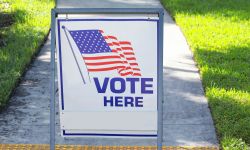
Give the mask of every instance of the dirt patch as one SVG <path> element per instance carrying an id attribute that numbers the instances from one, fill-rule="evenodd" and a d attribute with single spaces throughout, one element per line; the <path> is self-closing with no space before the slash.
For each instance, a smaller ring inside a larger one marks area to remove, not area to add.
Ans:
<path id="1" fill-rule="evenodd" d="M 21 88 L 17 88 L 15 91 L 15 95 L 19 97 L 25 97 L 31 94 L 25 90 L 27 89 L 23 88 L 19 87 Z"/>
<path id="2" fill-rule="evenodd" d="M 0 29 L 6 27 L 7 27 L 13 24 L 14 22 L 14 14 L 8 13 L 6 13 L 0 12 L 0 21 L 1 19 L 0 25 Z"/>

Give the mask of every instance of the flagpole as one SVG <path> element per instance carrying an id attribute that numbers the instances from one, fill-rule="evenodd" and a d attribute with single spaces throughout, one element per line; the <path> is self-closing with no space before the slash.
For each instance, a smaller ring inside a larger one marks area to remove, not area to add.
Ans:
<path id="1" fill-rule="evenodd" d="M 69 39 L 66 33 L 66 29 L 69 33 L 69 30 L 64 26 L 63 25 L 65 33 L 69 42 L 70 43 Z M 90 75 L 89 76 L 89 71 L 87 70 L 88 75 L 89 79 L 90 83 L 91 82 Z M 72 45 L 70 44 L 72 51 L 73 51 Z M 86 67 L 86 63 L 84 59 L 83 60 L 85 64 Z"/>
<path id="2" fill-rule="evenodd" d="M 81 70 L 80 67 L 79 63 L 78 62 L 74 51 L 68 36 L 66 32 L 65 26 L 62 26 L 63 29 L 65 33 L 66 37 L 68 41 L 73 55 L 76 63 L 81 76 L 84 84 L 86 84 L 86 82 L 83 75 Z"/>

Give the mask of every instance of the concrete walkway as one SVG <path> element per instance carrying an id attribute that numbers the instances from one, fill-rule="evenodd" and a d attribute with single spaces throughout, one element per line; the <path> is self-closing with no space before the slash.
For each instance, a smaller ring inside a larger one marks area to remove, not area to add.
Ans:
<path id="1" fill-rule="evenodd" d="M 191 53 L 184 37 L 180 29 L 173 21 L 166 11 L 165 13 L 164 30 L 164 119 L 164 145 L 169 146 L 218 146 L 215 131 L 206 99 L 203 90 L 199 74 Z M 49 84 L 50 38 L 48 40 L 37 58 L 28 71 L 11 99 L 9 107 L 0 114 L 0 143 L 31 143 L 36 144 L 49 143 Z M 97 0 L 58 0 L 58 7 L 120 7 L 124 8 L 128 7 L 133 8 L 158 7 L 162 7 L 159 1 L 155 0 L 107 0 L 103 1 Z M 157 141 L 149 139 L 126 139 L 80 138 L 68 138 L 64 139 L 60 137 L 58 125 L 57 127 L 58 133 L 56 142 L 63 144 L 102 145 L 155 145 Z"/>

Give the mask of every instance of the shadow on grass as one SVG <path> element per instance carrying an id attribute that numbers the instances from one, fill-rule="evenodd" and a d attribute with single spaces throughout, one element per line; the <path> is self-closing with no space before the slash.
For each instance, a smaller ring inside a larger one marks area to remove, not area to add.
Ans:
<path id="1" fill-rule="evenodd" d="M 0 48 L 6 46 L 7 46 L 7 41 L 6 39 L 8 31 L 11 25 L 15 23 L 20 23 L 24 22 L 25 18 L 27 12 L 23 10 L 17 10 L 14 12 L 1 12 L 0 10 L 0 21 L 1 19 L 0 24 Z"/>
<path id="2" fill-rule="evenodd" d="M 226 52 L 211 51 L 204 49 L 197 49 L 195 54 L 199 56 L 198 61 L 201 68 L 205 68 L 202 71 L 203 82 L 204 86 L 209 88 L 214 87 L 216 87 L 228 90 L 235 89 L 237 90 L 250 92 L 250 58 L 249 47 L 231 47 L 226 50 Z M 208 68 L 210 69 L 205 69 Z"/>
<path id="3" fill-rule="evenodd" d="M 246 102 L 249 97 L 246 96 L 242 98 L 238 99 L 237 100 L 233 94 L 234 93 L 229 93 L 228 91 L 221 89 L 212 89 L 208 92 L 207 96 L 209 97 L 209 103 L 211 107 L 214 120 L 216 124 L 216 127 L 219 132 L 219 136 L 224 138 L 228 136 L 232 138 L 233 137 L 234 138 L 243 139 L 246 143 L 250 143 L 250 138 L 249 134 L 250 128 L 249 124 L 250 124 L 250 101 Z M 216 92 L 214 91 L 212 90 L 216 90 Z"/>
<path id="4" fill-rule="evenodd" d="M 193 15 L 205 15 L 205 16 L 210 14 L 214 16 L 221 17 L 229 18 L 233 18 L 234 21 L 245 20 L 249 20 L 250 18 L 249 11 L 250 1 L 246 0 L 237 0 L 239 1 L 231 0 L 211 0 L 208 2 L 204 0 L 173 0 L 165 1 L 161 0 L 163 4 L 167 4 L 166 6 L 174 17 L 176 13 L 188 14 Z"/>
<path id="5" fill-rule="evenodd" d="M 216 125 L 216 127 L 219 132 L 220 137 L 224 137 L 228 136 L 240 139 L 241 137 L 245 142 L 250 143 L 250 102 L 250 98 L 248 93 L 250 92 L 250 55 L 248 47 L 232 47 L 227 49 L 225 53 L 216 51 L 208 51 L 204 49 L 197 49 L 197 55 L 199 55 L 199 61 L 202 69 L 207 67 L 210 69 L 204 69 L 202 70 L 203 84 L 206 90 L 207 95 L 209 99 L 209 102 Z"/>
<path id="6" fill-rule="evenodd" d="M 18 10 L 9 14 L 5 13 L 3 18 L 7 19 L 3 26 L 5 27 L 0 28 L 0 34 L 2 38 L 2 47 L 0 47 L 0 87 L 5 87 L 0 89 L 0 109 L 4 107 L 7 103 L 7 101 L 11 95 L 14 88 L 18 83 L 21 77 L 25 71 L 31 61 L 33 57 L 37 52 L 37 50 L 42 46 L 44 42 L 39 42 L 44 40 L 45 34 L 44 32 L 39 31 L 39 28 L 34 28 L 31 26 L 20 26 L 15 24 L 22 24 L 26 18 L 27 12 L 23 10 Z"/>
<path id="7" fill-rule="evenodd" d="M 0 29 L 4 27 L 7 27 L 14 23 L 14 13 L 2 13 L 1 11 L 0 16 L 0 21 L 1 19 L 0 25 Z"/>

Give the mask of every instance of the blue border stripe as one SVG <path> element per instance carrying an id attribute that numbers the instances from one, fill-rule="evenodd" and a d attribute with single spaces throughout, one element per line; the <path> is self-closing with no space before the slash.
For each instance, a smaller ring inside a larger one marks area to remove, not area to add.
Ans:
<path id="1" fill-rule="evenodd" d="M 59 58 L 60 66 L 60 81 L 61 87 L 60 85 L 61 89 L 61 96 L 62 106 L 62 110 L 64 110 L 64 100 L 63 87 L 63 83 L 62 68 L 62 61 L 61 46 L 61 41 L 60 36 L 61 38 L 60 31 L 60 22 L 58 19 L 58 35 L 59 41 L 58 39 L 59 43 L 59 56 L 60 60 Z"/>
<path id="2" fill-rule="evenodd" d="M 159 21 L 157 21 L 157 88 L 156 86 L 157 90 L 157 112 L 158 112 L 159 105 L 158 107 L 159 104 L 158 103 L 159 96 L 158 98 L 159 95 L 158 92 L 159 94 L 158 90 L 159 84 L 159 75 L 160 71 L 159 66 L 159 57 L 160 59 L 159 52 Z M 158 116 L 158 113 L 157 114 Z"/>
<path id="3" fill-rule="evenodd" d="M 157 22 L 160 20 L 156 19 L 58 19 L 58 21 L 149 21 L 156 22 L 157 20 Z"/>
<path id="4" fill-rule="evenodd" d="M 159 20 L 157 19 L 58 19 L 58 26 L 59 50 L 59 56 L 60 62 L 59 60 L 60 70 L 60 75 L 61 93 L 61 98 L 62 110 L 64 110 L 65 109 L 64 104 L 63 83 L 62 66 L 61 46 L 60 31 L 60 22 L 69 21 L 150 21 L 157 22 L 157 51 L 159 48 L 158 38 L 159 36 Z M 67 136 L 120 136 L 137 137 L 157 137 L 157 134 L 119 134 L 109 134 L 91 133 L 66 133 L 64 129 L 63 131 L 63 135 Z M 157 73 L 159 73 L 159 68 L 157 67 Z M 157 57 L 159 60 L 159 56 L 157 53 Z M 157 88 L 159 84 L 157 81 Z M 157 75 L 157 80 L 159 80 L 158 77 Z M 158 67 L 158 61 L 159 61 L 158 59 L 157 64 Z M 157 106 L 157 111 L 158 109 L 158 104 Z M 158 92 L 158 87 L 157 90 Z M 157 52 L 158 54 L 158 51 Z"/>
<path id="5" fill-rule="evenodd" d="M 94 133 L 66 133 L 65 129 L 64 131 L 63 129 L 63 135 L 74 136 L 119 136 L 134 137 L 157 137 L 157 134 L 110 134 Z"/>

